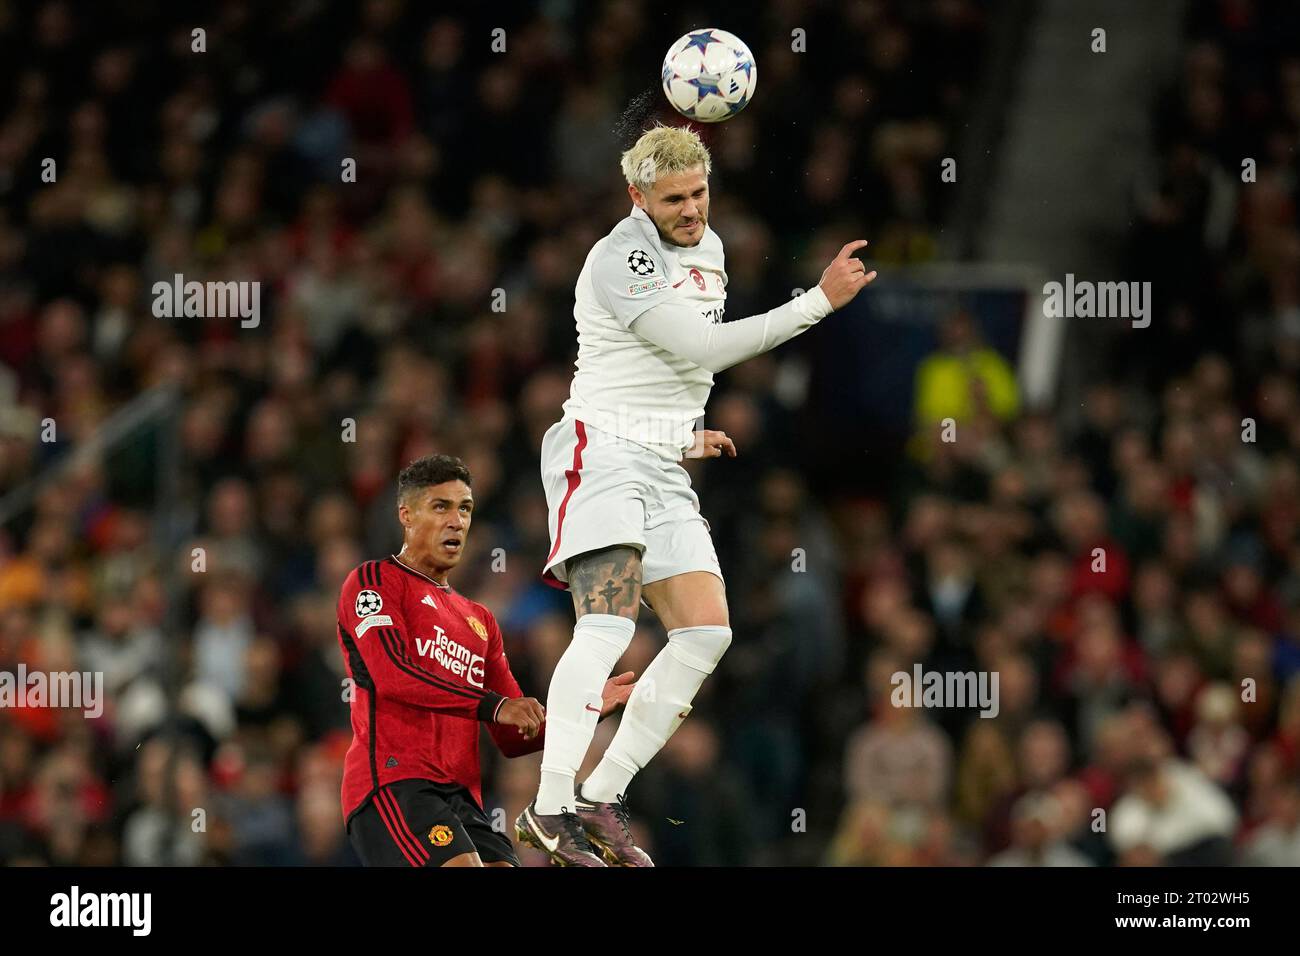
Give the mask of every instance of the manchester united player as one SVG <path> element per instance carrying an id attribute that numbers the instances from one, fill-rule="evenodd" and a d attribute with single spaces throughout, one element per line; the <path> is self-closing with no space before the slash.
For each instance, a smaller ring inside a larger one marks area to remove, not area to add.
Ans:
<path id="1" fill-rule="evenodd" d="M 345 759 L 341 802 L 349 836 L 364 865 L 459 866 L 519 866 L 510 838 L 492 828 L 482 806 L 479 758 L 479 727 L 484 724 L 502 753 L 510 758 L 542 749 L 545 714 L 537 699 L 524 697 L 510 670 L 497 621 L 488 609 L 453 590 L 446 579 L 461 559 L 474 508 L 469 471 L 459 459 L 436 454 L 413 462 L 399 474 L 397 514 L 405 532 L 401 553 L 383 560 L 366 562 L 351 572 L 343 585 L 338 606 L 338 637 L 355 688 L 350 707 L 354 738 Z M 628 672 L 606 682 L 601 714 L 607 716 L 628 700 L 634 675 Z"/>

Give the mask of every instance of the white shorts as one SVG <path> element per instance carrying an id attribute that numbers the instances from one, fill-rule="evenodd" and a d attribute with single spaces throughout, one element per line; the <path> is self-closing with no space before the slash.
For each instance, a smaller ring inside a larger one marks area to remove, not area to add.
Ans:
<path id="1" fill-rule="evenodd" d="M 566 559 L 583 553 L 619 545 L 634 546 L 642 555 L 642 585 L 691 571 L 707 571 L 723 579 L 707 521 L 700 515 L 698 498 L 690 485 L 690 478 L 673 453 L 618 437 L 567 416 L 547 430 L 541 445 L 541 473 L 548 505 L 551 546 L 541 577 L 551 586 L 567 589 Z"/>

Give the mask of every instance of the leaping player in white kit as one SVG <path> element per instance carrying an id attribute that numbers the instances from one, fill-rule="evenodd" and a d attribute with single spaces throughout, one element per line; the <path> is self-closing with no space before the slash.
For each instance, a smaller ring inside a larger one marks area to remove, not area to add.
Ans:
<path id="1" fill-rule="evenodd" d="M 519 841 L 545 851 L 555 864 L 583 866 L 652 866 L 650 859 L 631 839 L 625 795 L 633 776 L 659 751 L 691 710 L 692 700 L 732 640 L 724 584 L 709 532 L 681 459 L 736 456 L 735 444 L 721 431 L 696 430 L 717 373 L 784 343 L 851 301 L 875 277 L 853 253 L 867 241 L 848 242 L 824 271 L 817 287 L 766 313 L 723 324 L 727 279 L 722 242 L 708 224 L 710 156 L 697 135 L 688 129 L 659 126 L 643 134 L 620 161 L 634 209 L 590 251 L 576 284 L 574 309 L 579 343 L 576 371 L 562 419 L 547 431 L 540 457 L 552 545 L 542 573 L 549 583 L 570 589 L 577 619 L 571 643 L 556 666 L 546 699 L 547 727 L 538 797 L 515 821 Z M 638 608 L 643 599 L 667 629 L 668 643 L 648 666 L 627 704 L 617 732 L 596 769 L 580 787 L 574 783 L 600 715 L 602 687 L 633 637 Z"/>

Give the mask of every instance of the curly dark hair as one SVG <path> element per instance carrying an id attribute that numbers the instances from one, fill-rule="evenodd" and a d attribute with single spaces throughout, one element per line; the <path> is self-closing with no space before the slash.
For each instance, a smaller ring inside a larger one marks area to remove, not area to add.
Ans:
<path id="1" fill-rule="evenodd" d="M 472 479 L 470 471 L 460 458 L 444 454 L 434 454 L 417 459 L 408 464 L 398 475 L 398 498 L 403 499 L 411 492 L 427 487 L 450 481 L 459 480 L 472 487 Z"/>

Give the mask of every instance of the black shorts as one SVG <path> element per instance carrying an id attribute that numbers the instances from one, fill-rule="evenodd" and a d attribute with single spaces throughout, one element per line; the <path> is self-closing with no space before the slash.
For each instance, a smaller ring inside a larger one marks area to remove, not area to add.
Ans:
<path id="1" fill-rule="evenodd" d="M 361 809 L 354 813 L 348 824 L 348 835 L 364 866 L 439 866 L 464 853 L 477 852 L 484 863 L 507 862 L 514 866 L 520 866 L 511 839 L 493 829 L 486 815 L 466 788 L 458 784 L 440 783 L 419 779 L 407 779 L 381 787 Z"/>

